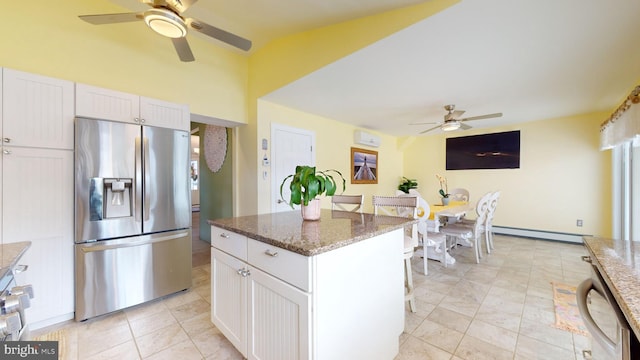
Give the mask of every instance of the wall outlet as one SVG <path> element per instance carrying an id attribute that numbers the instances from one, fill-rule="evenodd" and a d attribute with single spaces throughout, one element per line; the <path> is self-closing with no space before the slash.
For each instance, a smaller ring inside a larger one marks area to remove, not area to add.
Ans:
<path id="1" fill-rule="evenodd" d="M 578 227 L 582 227 L 583 225 L 583 220 L 579 219 L 577 219 L 576 222 L 576 226 Z"/>

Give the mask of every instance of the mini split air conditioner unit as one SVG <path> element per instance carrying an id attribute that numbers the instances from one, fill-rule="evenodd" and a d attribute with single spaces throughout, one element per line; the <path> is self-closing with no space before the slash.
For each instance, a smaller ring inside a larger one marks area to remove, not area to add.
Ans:
<path id="1" fill-rule="evenodd" d="M 372 147 L 379 147 L 381 142 L 380 138 L 377 136 L 373 134 L 360 130 L 356 130 L 354 133 L 354 141 L 355 143 Z"/>

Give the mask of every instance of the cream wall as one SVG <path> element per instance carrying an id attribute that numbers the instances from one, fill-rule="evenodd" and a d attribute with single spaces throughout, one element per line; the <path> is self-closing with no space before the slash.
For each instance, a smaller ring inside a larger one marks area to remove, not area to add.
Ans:
<path id="1" fill-rule="evenodd" d="M 271 145 L 271 124 L 275 123 L 303 129 L 314 132 L 316 137 L 316 168 L 321 169 L 335 169 L 341 172 L 347 181 L 345 194 L 365 194 L 365 211 L 372 212 L 371 199 L 372 194 L 387 195 L 393 195 L 399 183 L 399 179 L 402 175 L 402 152 L 397 149 L 395 137 L 371 131 L 368 131 L 381 137 L 381 147 L 373 148 L 353 144 L 354 132 L 358 128 L 326 118 L 302 112 L 263 100 L 258 101 L 258 110 L 260 114 L 260 125 L 258 129 L 258 139 L 267 138 Z M 371 150 L 378 151 L 378 165 L 379 177 L 378 184 L 351 184 L 349 179 L 351 173 L 350 166 L 351 146 Z M 258 214 L 271 212 L 271 168 L 267 168 L 269 172 L 266 180 L 259 176 Z M 331 208 L 330 199 L 322 196 L 322 208 Z M 280 185 L 281 178 L 276 186 Z"/>
<path id="2" fill-rule="evenodd" d="M 404 167 L 407 176 L 418 180 L 420 192 L 429 203 L 439 202 L 439 184 L 434 174 L 447 176 L 449 188 L 462 187 L 469 188 L 473 202 L 478 200 L 482 194 L 494 190 L 501 190 L 501 197 L 494 225 L 501 226 L 578 234 L 611 236 L 611 153 L 599 151 L 599 125 L 610 113 L 595 113 L 585 115 L 517 124 L 505 127 L 457 132 L 449 136 L 458 136 L 514 130 L 521 130 L 521 158 L 520 169 L 445 171 L 445 135 L 418 137 L 408 146 L 404 154 Z M 576 227 L 576 219 L 584 220 L 584 227 Z"/>
<path id="3" fill-rule="evenodd" d="M 180 62 L 170 41 L 154 33 L 142 22 L 101 25 L 91 25 L 79 19 L 77 15 L 124 12 L 130 11 L 106 1 L 69 0 L 53 2 L 45 0 L 5 1 L 2 5 L 3 18 L 0 22 L 0 66 L 75 81 L 179 103 L 189 104 L 191 111 L 200 114 L 243 123 L 247 123 L 247 105 L 248 59 L 246 55 L 207 43 L 196 35 L 187 37 L 197 61 L 188 63 Z"/>

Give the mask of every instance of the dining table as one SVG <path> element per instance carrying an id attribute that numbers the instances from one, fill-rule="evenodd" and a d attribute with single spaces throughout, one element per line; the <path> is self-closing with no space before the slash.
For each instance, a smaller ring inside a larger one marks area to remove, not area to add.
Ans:
<path id="1" fill-rule="evenodd" d="M 473 206 L 467 202 L 463 201 L 451 201 L 446 205 L 438 204 L 434 204 L 430 206 L 430 211 L 429 220 L 436 220 L 441 217 L 454 217 L 458 218 L 465 215 L 469 211 L 473 210 Z"/>

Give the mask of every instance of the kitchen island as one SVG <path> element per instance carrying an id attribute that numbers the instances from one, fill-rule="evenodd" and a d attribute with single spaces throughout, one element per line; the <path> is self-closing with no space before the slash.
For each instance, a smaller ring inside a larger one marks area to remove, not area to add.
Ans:
<path id="1" fill-rule="evenodd" d="M 398 352 L 400 335 L 404 327 L 404 279 L 403 266 L 404 228 L 416 222 L 410 219 L 340 211 L 323 210 L 319 221 L 303 221 L 299 211 L 209 220 L 212 230 L 212 299 L 212 321 L 239 351 L 248 359 L 314 359 L 318 360 L 351 359 L 393 359 Z"/>
<path id="2" fill-rule="evenodd" d="M 636 241 L 631 241 L 615 240 L 598 237 L 584 237 L 584 243 L 592 259 L 593 265 L 595 265 L 614 297 L 618 305 L 622 311 L 636 338 L 640 339 L 640 242 Z"/>

